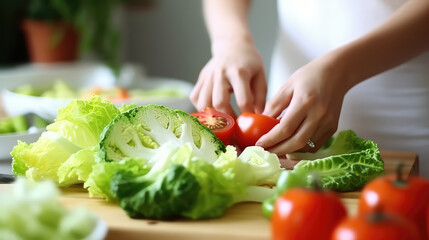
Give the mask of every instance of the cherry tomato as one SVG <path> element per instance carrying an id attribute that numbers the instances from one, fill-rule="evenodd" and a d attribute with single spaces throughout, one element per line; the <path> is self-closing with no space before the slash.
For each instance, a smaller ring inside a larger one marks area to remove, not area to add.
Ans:
<path id="1" fill-rule="evenodd" d="M 240 115 L 237 119 L 236 136 L 237 145 L 242 149 L 248 146 L 254 146 L 258 139 L 272 129 L 276 125 L 280 122 L 280 120 L 264 115 L 260 114 L 245 112 Z"/>
<path id="2" fill-rule="evenodd" d="M 406 180 L 401 179 L 400 171 L 396 171 L 398 172 L 396 176 L 392 175 L 380 177 L 373 180 L 366 185 L 362 191 L 358 212 L 365 214 L 373 211 L 376 207 L 380 206 L 384 211 L 400 215 L 414 222 L 418 227 L 421 235 L 424 240 L 427 236 L 426 230 L 427 224 L 427 215 L 429 200 L 429 182 L 422 178 L 415 176 L 411 176 Z"/>
<path id="3" fill-rule="evenodd" d="M 283 194 L 276 200 L 273 214 L 271 218 L 271 232 L 273 240 L 301 240 L 314 239 L 323 240 L 330 239 L 332 232 L 335 227 L 342 219 L 346 217 L 346 210 L 341 201 L 335 193 L 330 191 L 324 191 L 301 188 L 293 188 Z"/>
<path id="4" fill-rule="evenodd" d="M 390 214 L 380 211 L 376 211 L 368 214 L 362 214 L 355 217 L 344 219 L 338 224 L 333 233 L 331 240 L 365 240 L 369 239 L 374 240 L 383 240 L 387 239 L 392 240 L 416 240 L 420 239 L 418 228 L 410 220 L 397 215 Z"/>
<path id="5" fill-rule="evenodd" d="M 190 114 L 194 116 L 199 120 L 199 122 L 203 124 L 213 131 L 218 138 L 226 145 L 230 144 L 232 139 L 234 135 L 235 120 L 229 115 L 225 113 L 216 110 L 212 108 L 207 107 L 204 111 L 193 113 Z"/>

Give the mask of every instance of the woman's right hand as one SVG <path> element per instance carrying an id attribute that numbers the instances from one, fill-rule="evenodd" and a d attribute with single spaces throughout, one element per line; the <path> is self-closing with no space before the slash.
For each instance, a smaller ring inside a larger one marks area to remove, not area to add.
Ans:
<path id="1" fill-rule="evenodd" d="M 201 71 L 197 82 L 190 96 L 190 99 L 196 108 L 200 111 L 207 107 L 213 107 L 218 110 L 229 114 L 235 116 L 234 111 L 230 103 L 230 94 L 234 92 L 237 104 L 240 112 L 254 112 L 261 113 L 264 108 L 267 88 L 262 57 L 254 44 L 251 40 L 222 39 L 213 41 L 212 48 L 212 57 Z"/>

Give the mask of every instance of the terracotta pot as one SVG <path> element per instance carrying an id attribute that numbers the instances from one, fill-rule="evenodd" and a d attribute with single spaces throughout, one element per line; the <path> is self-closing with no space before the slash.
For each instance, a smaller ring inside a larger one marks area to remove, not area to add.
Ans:
<path id="1" fill-rule="evenodd" d="M 53 22 L 30 20 L 24 20 L 23 24 L 23 28 L 27 38 L 27 43 L 29 50 L 31 61 L 38 63 L 67 62 L 76 60 L 78 55 L 78 35 L 75 29 L 68 24 L 61 22 Z"/>

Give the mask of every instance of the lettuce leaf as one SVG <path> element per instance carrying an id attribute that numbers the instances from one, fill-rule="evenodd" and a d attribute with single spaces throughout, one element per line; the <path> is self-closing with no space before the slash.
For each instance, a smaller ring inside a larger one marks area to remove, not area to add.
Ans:
<path id="1" fill-rule="evenodd" d="M 286 170 L 282 172 L 277 182 L 276 194 L 266 199 L 263 203 L 263 213 L 268 218 L 270 217 L 274 208 L 275 200 L 282 194 L 292 188 L 301 187 L 309 187 L 313 180 L 311 175 L 316 173 L 322 184 L 323 188 L 341 192 L 358 190 L 363 187 L 366 183 L 379 176 L 384 174 L 384 163 L 380 155 L 379 149 L 375 142 L 360 138 L 351 130 L 345 130 L 338 133 L 336 137 L 332 138 L 320 149 L 314 153 L 295 153 L 287 155 L 289 158 L 298 159 L 303 159 L 295 165 L 293 170 Z"/>
<path id="2" fill-rule="evenodd" d="M 339 191 L 354 191 L 364 186 L 367 182 L 380 175 L 384 174 L 384 163 L 380 155 L 380 151 L 375 142 L 360 138 L 351 130 L 346 130 L 341 132 L 334 138 L 329 146 L 314 153 L 297 153 L 293 155 L 296 158 L 303 159 L 294 168 L 293 172 L 302 175 L 307 175 L 312 172 L 317 172 L 321 179 L 324 188 Z"/>
<path id="3" fill-rule="evenodd" d="M 12 167 L 14 174 L 20 176 L 24 175 L 30 180 L 34 181 L 44 179 L 51 179 L 63 186 L 84 182 L 92 170 L 92 166 L 95 162 L 95 157 L 94 153 L 98 151 L 98 144 L 100 139 L 100 135 L 104 128 L 120 111 L 115 105 L 97 96 L 95 96 L 88 100 L 73 100 L 65 107 L 60 109 L 55 122 L 47 126 L 47 129 L 35 143 L 29 144 L 19 141 L 12 151 L 11 154 L 13 158 Z"/>

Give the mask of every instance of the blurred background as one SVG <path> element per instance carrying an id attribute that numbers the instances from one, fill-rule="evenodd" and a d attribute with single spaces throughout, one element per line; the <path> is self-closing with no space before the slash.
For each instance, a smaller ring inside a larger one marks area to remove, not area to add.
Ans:
<path id="1" fill-rule="evenodd" d="M 109 16 L 119 32 L 119 39 L 118 60 L 122 63 L 131 63 L 139 65 L 145 69 L 146 74 L 150 75 L 177 78 L 194 83 L 201 69 L 210 57 L 210 44 L 204 24 L 201 8 L 201 0 L 124 0 L 109 7 L 115 8 L 111 16 L 100 12 L 101 18 Z M 43 2 L 48 2 L 53 0 L 1 0 L 0 5 L 0 70 L 5 71 L 29 62 L 28 49 L 24 32 L 22 21 L 28 17 L 37 18 L 27 12 L 27 8 L 39 1 L 40 15 L 47 14 Z M 277 22 L 276 17 L 276 1 L 270 0 L 268 1 L 253 1 L 249 20 L 255 41 L 261 52 L 265 61 L 266 69 L 269 69 L 270 56 L 276 33 Z M 90 48 L 80 52 L 78 60 L 94 60 L 94 56 L 89 53 L 96 50 Z M 97 31 L 94 26 L 87 25 L 85 30 L 85 22 L 83 28 L 77 31 Z M 104 1 L 102 5 L 115 1 Z M 77 9 L 84 12 L 85 10 Z"/>
<path id="2" fill-rule="evenodd" d="M 96 94 L 109 100 L 119 107 L 123 104 L 145 105 L 151 103 L 191 112 L 195 110 L 188 98 L 190 92 L 198 77 L 199 73 L 210 57 L 210 43 L 203 19 L 201 0 L 111 0 L 106 1 L 94 0 L 0 0 L 0 173 L 10 173 L 11 156 L 10 152 L 19 140 L 29 143 L 36 141 L 49 123 L 53 122 L 58 113 L 58 109 L 66 105 L 73 99 L 84 99 Z M 264 59 L 266 69 L 269 69 L 272 48 L 276 37 L 277 25 L 276 0 L 253 1 L 249 17 L 249 23 L 256 43 Z"/>

